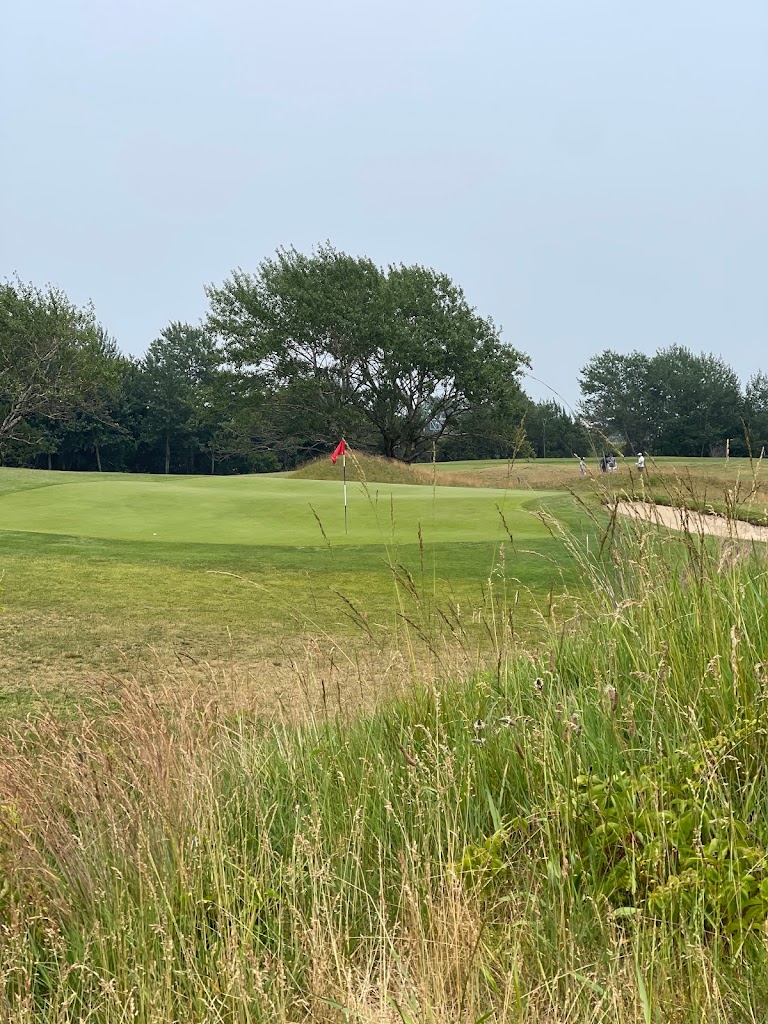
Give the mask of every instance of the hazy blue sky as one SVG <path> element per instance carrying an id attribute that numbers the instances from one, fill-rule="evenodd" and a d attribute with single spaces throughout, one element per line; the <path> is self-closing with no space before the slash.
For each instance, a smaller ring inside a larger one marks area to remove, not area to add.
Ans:
<path id="1" fill-rule="evenodd" d="M 204 284 L 220 281 L 236 266 L 252 269 L 281 243 L 307 248 L 322 240 L 381 262 L 421 262 L 445 271 L 463 285 L 471 302 L 503 327 L 503 337 L 532 356 L 535 375 L 573 402 L 578 398 L 577 369 L 603 347 L 651 350 L 674 342 L 725 355 L 743 378 L 768 363 L 768 4 L 765 0 L 335 0 L 130 0 L 28 0 L 5 4 L 0 25 L 0 129 L 0 277 L 17 272 L 26 280 L 57 283 L 77 302 L 93 299 L 98 315 L 126 351 L 139 355 L 171 318 L 195 321 L 205 312 Z M 530 381 L 529 392 L 539 398 L 547 389 Z"/>

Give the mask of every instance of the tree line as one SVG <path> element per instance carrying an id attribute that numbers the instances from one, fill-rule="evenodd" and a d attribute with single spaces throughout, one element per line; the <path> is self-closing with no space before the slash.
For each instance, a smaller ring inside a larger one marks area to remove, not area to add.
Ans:
<path id="1" fill-rule="evenodd" d="M 521 387 L 529 357 L 501 340 L 499 328 L 470 306 L 462 290 L 448 276 L 418 265 L 379 267 L 368 259 L 352 257 L 326 244 L 305 255 L 293 248 L 279 250 L 250 273 L 238 269 L 220 285 L 207 288 L 209 309 L 201 324 L 171 322 L 137 359 L 124 356 L 91 307 L 78 308 L 59 289 L 37 287 L 16 279 L 0 284 L 0 459 L 3 464 L 61 469 L 166 473 L 236 473 L 282 470 L 330 450 L 343 434 L 355 448 L 407 461 L 568 456 L 595 452 L 607 444 L 663 454 L 712 454 L 747 423 L 755 443 L 768 437 L 768 378 L 758 373 L 742 392 L 736 375 L 720 360 L 673 347 L 653 355 L 604 353 L 591 359 L 581 374 L 582 404 L 575 414 L 556 401 L 533 402 Z"/>
<path id="2" fill-rule="evenodd" d="M 768 376 L 762 372 L 754 373 L 743 389 L 736 373 L 722 358 L 711 354 L 697 354 L 682 346 L 675 345 L 659 350 L 652 356 L 636 351 L 626 355 L 607 350 L 591 359 L 581 371 L 581 417 L 621 449 L 628 452 L 645 451 L 660 456 L 723 456 L 728 449 L 734 455 L 758 455 L 768 443 Z"/>

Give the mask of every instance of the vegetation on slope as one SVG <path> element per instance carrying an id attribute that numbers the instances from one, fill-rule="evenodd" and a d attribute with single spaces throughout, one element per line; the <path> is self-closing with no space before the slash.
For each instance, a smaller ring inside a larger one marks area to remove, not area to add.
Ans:
<path id="1" fill-rule="evenodd" d="M 393 483 L 406 484 L 432 484 L 436 479 L 431 467 L 423 465 L 410 465 L 398 460 L 351 450 L 347 453 L 347 478 L 349 482 Z M 327 455 L 305 463 L 289 474 L 291 478 L 314 480 L 333 480 L 338 481 L 342 479 L 342 465 L 340 459 L 335 465 Z M 439 485 L 444 483 L 438 478 Z"/>

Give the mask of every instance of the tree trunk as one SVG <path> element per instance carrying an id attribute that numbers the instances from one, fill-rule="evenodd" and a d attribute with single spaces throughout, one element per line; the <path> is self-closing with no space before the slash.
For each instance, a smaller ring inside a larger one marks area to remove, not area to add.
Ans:
<path id="1" fill-rule="evenodd" d="M 102 471 L 102 464 L 100 454 L 100 449 L 99 445 L 98 440 L 94 438 L 95 453 L 97 465 L 98 472 L 101 473 Z"/>
<path id="2" fill-rule="evenodd" d="M 170 433 L 168 430 L 166 433 L 165 458 L 165 474 L 168 475 L 170 470 Z"/>
<path id="3" fill-rule="evenodd" d="M 52 469 L 52 455 L 50 451 L 47 454 L 48 466 L 48 470 L 51 471 Z"/>
<path id="4" fill-rule="evenodd" d="M 213 450 L 211 452 L 211 475 L 214 475 L 215 469 L 215 454 Z"/>

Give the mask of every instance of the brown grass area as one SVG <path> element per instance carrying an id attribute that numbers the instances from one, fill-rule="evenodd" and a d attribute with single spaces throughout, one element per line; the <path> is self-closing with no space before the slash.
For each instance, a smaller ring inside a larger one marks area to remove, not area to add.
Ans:
<path id="1" fill-rule="evenodd" d="M 419 484 L 431 482 L 431 472 L 427 474 L 423 466 L 412 466 L 397 460 L 355 451 L 348 448 L 346 464 L 347 479 L 351 482 L 367 482 L 409 484 Z M 326 455 L 307 463 L 287 474 L 292 478 L 315 480 L 338 480 L 342 473 L 342 465 L 340 460 L 334 465 Z"/>
<path id="2" fill-rule="evenodd" d="M 580 476 L 577 462 L 569 463 L 558 460 L 552 462 L 522 461 L 481 466 L 476 470 L 453 472 L 438 468 L 437 481 L 459 486 L 522 487 L 537 490 L 563 489 L 586 490 L 596 485 L 613 490 L 634 490 L 642 484 L 633 460 L 622 461 L 614 473 L 601 473 L 598 467 L 588 464 L 587 477 Z M 661 490 L 683 490 L 702 495 L 708 492 L 723 494 L 726 489 L 737 490 L 743 496 L 751 495 L 757 500 L 768 501 L 768 479 L 762 466 L 756 462 L 752 467 L 747 460 L 731 460 L 728 466 L 721 460 L 697 460 L 686 463 L 669 460 L 654 462 L 649 460 L 647 473 L 644 478 L 645 485 Z"/>
<path id="3" fill-rule="evenodd" d="M 481 646 L 463 646 L 446 635 L 427 644 L 416 635 L 374 647 L 358 638 L 340 642 L 327 637 L 287 636 L 281 650 L 233 652 L 231 656 L 198 658 L 161 644 L 123 653 L 122 662 L 111 671 L 90 669 L 78 659 L 32 663 L 27 658 L 6 653 L 2 661 L 4 675 L 13 680 L 0 688 L 0 719 L 40 718 L 76 719 L 82 714 L 100 714 L 115 694 L 146 689 L 160 705 L 173 708 L 185 700 L 213 706 L 232 714 L 242 712 L 264 721 L 299 724 L 319 720 L 352 721 L 412 691 L 415 686 L 430 686 L 445 678 L 464 679 L 479 671 L 495 671 L 501 657 L 517 646 L 500 622 L 497 637 L 501 650 L 486 642 Z M 32 668 L 34 684 L 23 680 Z"/>
<path id="4" fill-rule="evenodd" d="M 347 476 L 350 481 L 507 489 L 566 490 L 587 494 L 595 490 L 632 493 L 644 487 L 655 497 L 669 497 L 687 494 L 701 502 L 724 502 L 729 491 L 731 501 L 746 503 L 755 508 L 768 505 L 768 477 L 760 460 L 735 459 L 661 460 L 648 459 L 646 475 L 642 478 L 635 468 L 634 459 L 620 460 L 616 472 L 603 474 L 594 460 L 589 460 L 587 477 L 580 476 L 577 460 L 521 460 L 495 463 L 479 462 L 477 467 L 452 470 L 449 463 L 407 465 L 396 460 L 350 451 L 347 460 Z M 341 470 L 325 457 L 310 462 L 290 474 L 295 478 L 338 480 Z"/>

